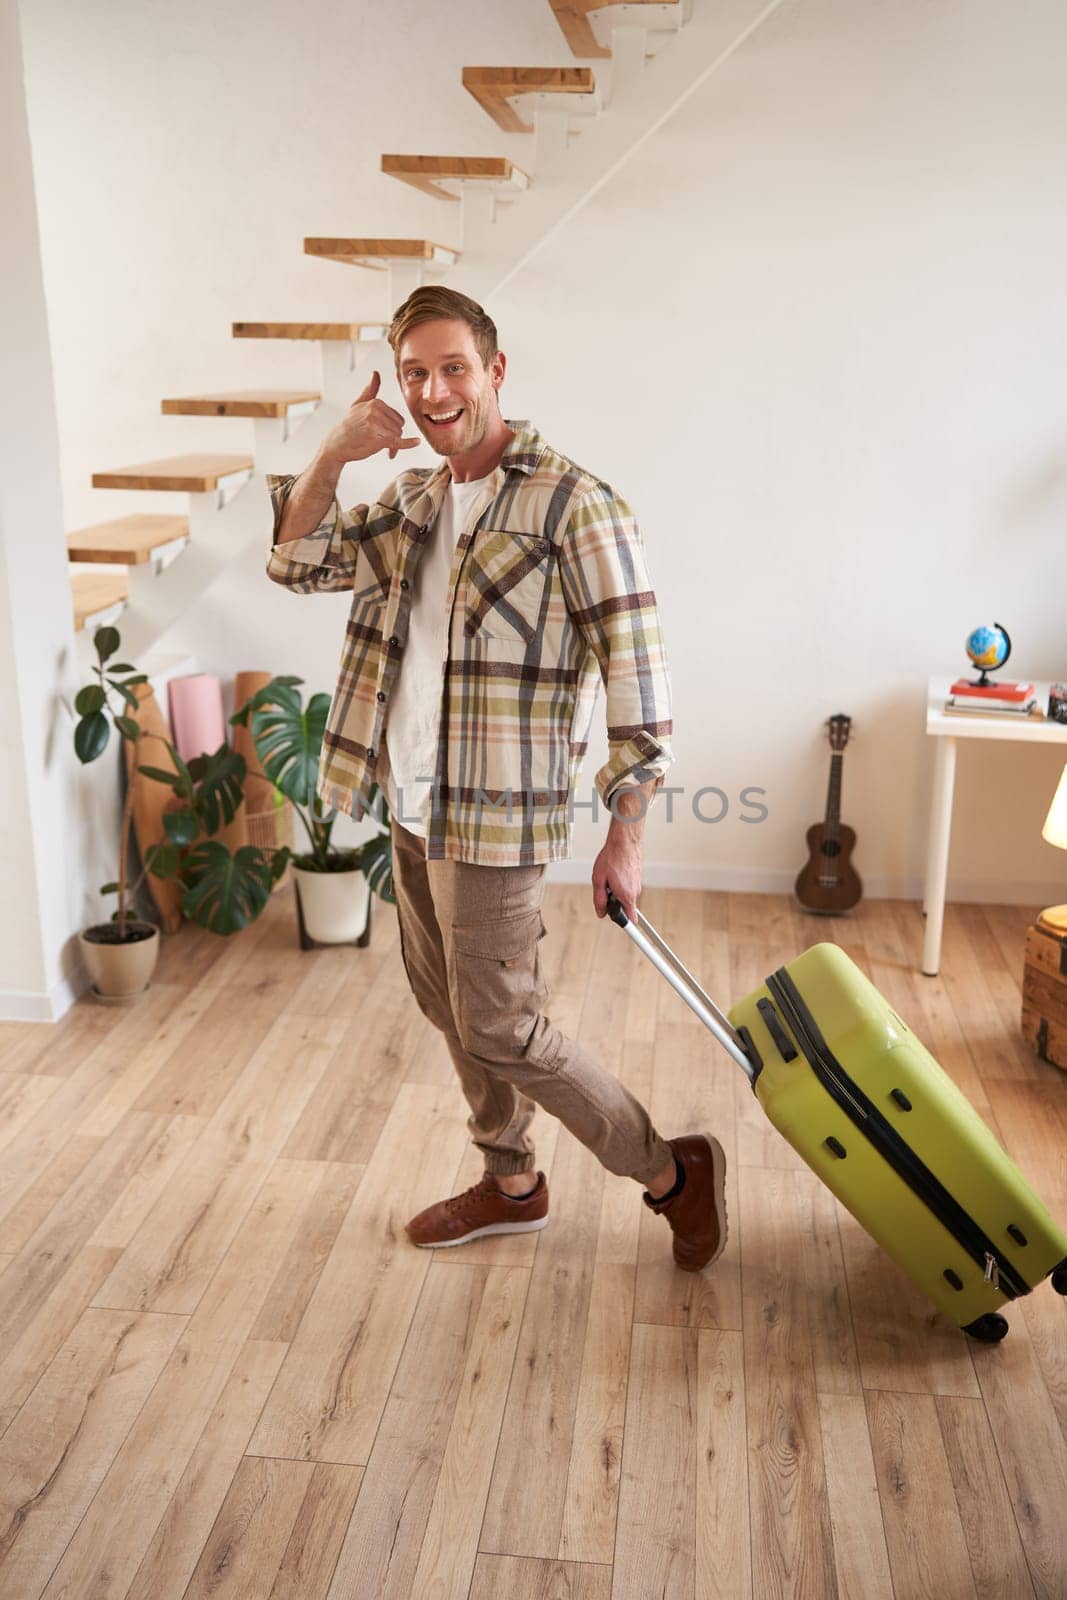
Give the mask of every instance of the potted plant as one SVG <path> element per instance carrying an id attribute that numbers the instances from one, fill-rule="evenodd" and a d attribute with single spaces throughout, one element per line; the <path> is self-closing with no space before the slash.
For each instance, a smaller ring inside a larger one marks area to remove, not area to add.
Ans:
<path id="1" fill-rule="evenodd" d="M 118 906 L 109 921 L 86 928 L 79 942 L 98 999 L 126 999 L 147 989 L 159 954 L 159 928 L 130 910 L 146 875 L 181 881 L 183 912 L 204 927 L 224 935 L 237 931 L 258 917 L 286 863 L 287 852 L 270 853 L 248 845 L 232 854 L 213 836 L 223 824 L 231 822 L 243 799 L 244 757 L 225 746 L 186 764 L 169 741 L 162 740 L 173 766 L 170 771 L 140 763 L 136 750 L 143 731 L 135 717 L 140 703 L 136 689 L 149 679 L 128 663 L 112 661 L 121 643 L 118 630 L 106 626 L 94 634 L 96 682 L 82 687 L 75 699 L 74 747 L 79 760 L 86 765 L 98 759 L 109 745 L 112 728 L 132 749 L 120 829 L 118 879 L 102 886 L 101 893 L 118 895 Z M 135 778 L 140 775 L 172 787 L 175 799 L 163 818 L 165 837 L 145 852 L 141 873 L 132 884 L 128 881 L 127 858 L 136 789 Z"/>
<path id="2" fill-rule="evenodd" d="M 388 806 L 383 792 L 373 783 L 367 798 L 371 814 L 383 824 L 383 831 L 356 847 L 336 847 L 331 838 L 338 811 L 325 809 L 316 787 L 330 698 L 326 693 L 312 695 L 305 709 L 297 687 L 304 680 L 290 676 L 275 677 L 232 714 L 231 723 L 248 725 L 265 775 L 290 799 L 307 835 L 309 849 L 288 855 L 295 882 L 301 947 L 354 942 L 364 947 L 369 942 L 372 893 L 377 892 L 387 903 L 395 903 L 392 876 L 392 851 Z"/>

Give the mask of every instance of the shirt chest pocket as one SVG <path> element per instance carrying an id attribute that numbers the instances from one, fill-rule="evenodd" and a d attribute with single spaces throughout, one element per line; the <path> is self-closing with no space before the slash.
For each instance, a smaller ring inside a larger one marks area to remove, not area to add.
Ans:
<path id="1" fill-rule="evenodd" d="M 467 554 L 467 575 L 465 629 L 468 638 L 477 633 L 530 643 L 542 625 L 554 558 L 552 541 L 539 535 L 496 529 L 479 529 Z"/>

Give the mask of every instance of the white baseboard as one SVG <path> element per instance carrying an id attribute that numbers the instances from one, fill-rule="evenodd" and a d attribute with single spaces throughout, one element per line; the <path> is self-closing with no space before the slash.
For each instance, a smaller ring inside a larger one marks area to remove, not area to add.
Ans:
<path id="1" fill-rule="evenodd" d="M 723 866 L 680 866 L 645 860 L 642 880 L 647 887 L 729 891 L 740 893 L 791 895 L 797 875 L 793 869 L 758 869 Z M 1063 902 L 1067 895 L 1064 884 L 1006 879 L 949 879 L 946 898 L 948 902 L 1043 906 Z M 918 874 L 907 877 L 863 877 L 864 899 L 923 900 L 923 880 Z M 546 881 L 565 883 L 591 883 L 592 861 L 571 860 L 548 863 Z"/>
<path id="2" fill-rule="evenodd" d="M 13 991 L 0 991 L 0 1021 L 56 1022 L 65 1014 L 89 985 L 88 975 L 80 970 L 60 980 L 48 993 L 37 993 Z"/>
<path id="3" fill-rule="evenodd" d="M 646 861 L 643 880 L 646 887 L 730 891 L 740 893 L 791 895 L 796 875 L 792 870 L 715 867 L 687 867 Z M 947 901 L 1035 907 L 1062 903 L 1065 897 L 1064 886 L 1029 880 L 949 880 Z M 80 971 L 63 979 L 47 994 L 0 990 L 0 1021 L 57 1022 L 89 986 L 88 975 Z M 921 901 L 923 888 L 920 876 L 905 878 L 864 878 L 864 898 Z M 593 861 L 570 860 L 548 863 L 545 881 L 572 884 L 590 884 Z"/>

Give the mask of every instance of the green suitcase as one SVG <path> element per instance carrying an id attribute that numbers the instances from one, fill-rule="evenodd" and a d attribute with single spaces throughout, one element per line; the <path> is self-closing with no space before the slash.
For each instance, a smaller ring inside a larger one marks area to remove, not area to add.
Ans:
<path id="1" fill-rule="evenodd" d="M 1067 1237 L 958 1087 L 847 954 L 833 943 L 818 943 L 785 965 L 723 1015 L 639 911 L 634 925 L 609 893 L 609 916 L 624 928 L 745 1071 L 768 1118 L 843 1204 L 937 1307 L 969 1334 L 988 1343 L 1004 1337 L 1009 1327 L 998 1308 L 1029 1292 L 1048 1276 L 1058 1293 L 1067 1295 Z"/>

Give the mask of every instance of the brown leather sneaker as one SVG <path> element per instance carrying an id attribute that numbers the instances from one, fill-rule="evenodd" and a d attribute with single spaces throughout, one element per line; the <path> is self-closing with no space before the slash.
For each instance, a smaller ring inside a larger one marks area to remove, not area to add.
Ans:
<path id="1" fill-rule="evenodd" d="M 436 1247 L 457 1245 L 482 1236 L 500 1233 L 522 1233 L 543 1228 L 548 1220 L 548 1188 L 544 1172 L 537 1171 L 537 1185 L 528 1198 L 513 1199 L 505 1195 L 492 1174 L 486 1173 L 478 1183 L 462 1193 L 426 1208 L 407 1223 L 406 1230 L 413 1243 L 421 1247 Z"/>
<path id="2" fill-rule="evenodd" d="M 711 1135 L 694 1135 L 667 1140 L 685 1175 L 685 1183 L 681 1192 L 669 1200 L 655 1202 L 646 1190 L 642 1197 L 652 1211 L 666 1216 L 673 1233 L 673 1253 L 676 1264 L 686 1271 L 696 1271 L 716 1260 L 726 1243 L 727 1221 L 724 1187 L 726 1160 L 721 1144 Z"/>

